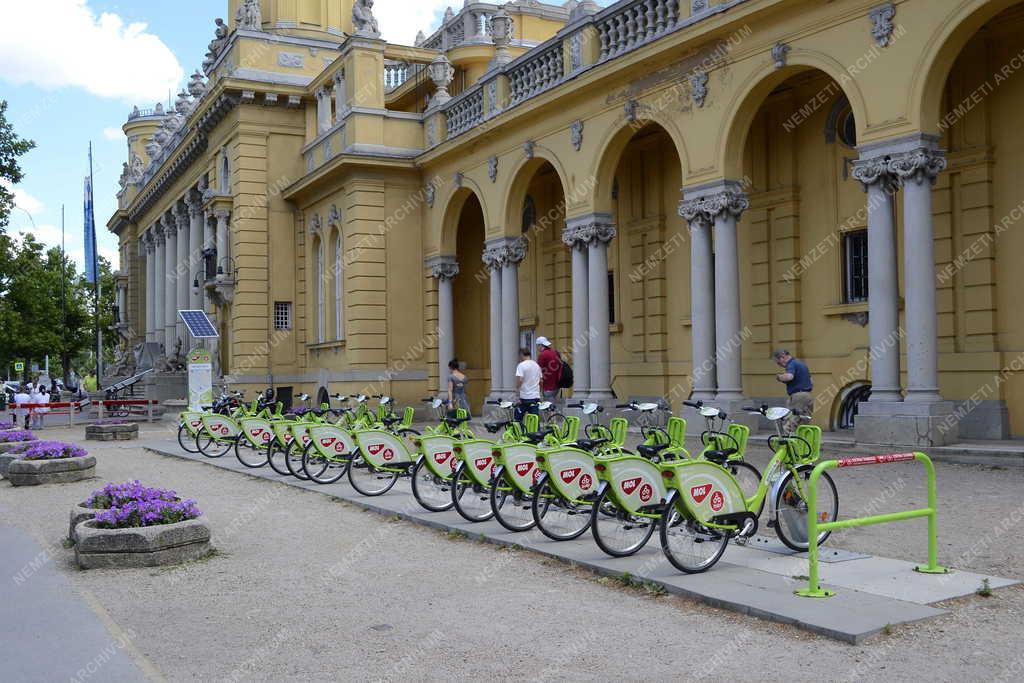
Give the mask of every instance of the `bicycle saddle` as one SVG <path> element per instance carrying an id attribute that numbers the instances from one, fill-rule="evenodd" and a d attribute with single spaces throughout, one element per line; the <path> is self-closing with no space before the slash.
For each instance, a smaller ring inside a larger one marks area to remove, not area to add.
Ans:
<path id="1" fill-rule="evenodd" d="M 468 417 L 459 418 L 451 417 L 446 417 L 441 420 L 450 427 L 454 427 L 467 422 L 471 419 Z"/>
<path id="2" fill-rule="evenodd" d="M 708 460 L 717 464 L 722 464 L 731 456 L 738 452 L 736 448 L 730 448 L 721 450 L 711 451 L 704 454 L 704 457 Z"/>
<path id="3" fill-rule="evenodd" d="M 401 421 L 401 418 L 394 416 L 390 416 L 382 418 L 382 422 L 384 425 L 389 427 Z"/>
<path id="4" fill-rule="evenodd" d="M 490 433 L 496 433 L 504 428 L 509 424 L 509 422 L 500 422 L 496 423 L 485 423 L 485 429 Z"/>
<path id="5" fill-rule="evenodd" d="M 526 435 L 529 442 L 534 445 L 538 444 L 544 440 L 546 436 L 553 433 L 553 429 L 549 427 L 545 429 L 538 432 L 533 432 Z"/>
<path id="6" fill-rule="evenodd" d="M 577 440 L 576 445 L 583 450 L 592 450 L 601 445 L 606 443 L 610 440 L 606 438 L 602 438 L 598 439 L 581 439 Z"/>
<path id="7" fill-rule="evenodd" d="M 652 458 L 658 456 L 662 451 L 670 446 L 669 442 L 663 444 L 643 445 L 638 446 L 638 451 L 640 455 L 646 458 Z"/>

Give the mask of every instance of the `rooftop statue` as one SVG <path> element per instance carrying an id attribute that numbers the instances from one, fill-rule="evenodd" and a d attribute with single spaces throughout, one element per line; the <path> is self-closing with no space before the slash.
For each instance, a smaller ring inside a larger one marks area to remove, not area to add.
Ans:
<path id="1" fill-rule="evenodd" d="M 352 11 L 353 23 L 355 30 L 355 35 L 366 37 L 378 38 L 380 34 L 378 23 L 373 14 L 373 0 L 356 0 Z"/>
<path id="2" fill-rule="evenodd" d="M 262 17 L 260 4 L 258 0 L 245 0 L 244 4 L 239 7 L 236 14 L 236 27 L 240 29 L 259 31 L 262 30 Z"/>

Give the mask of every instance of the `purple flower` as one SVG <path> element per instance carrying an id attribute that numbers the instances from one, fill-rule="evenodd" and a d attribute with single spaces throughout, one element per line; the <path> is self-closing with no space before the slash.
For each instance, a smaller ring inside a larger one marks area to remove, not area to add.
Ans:
<path id="1" fill-rule="evenodd" d="M 0 430 L 9 430 L 14 428 L 13 424 L 9 422 L 0 422 Z"/>
<path id="2" fill-rule="evenodd" d="M 171 490 L 145 487 L 137 480 L 118 484 L 111 483 L 96 491 L 85 501 L 85 507 L 96 509 L 105 509 L 121 507 L 132 501 L 161 501 L 174 502 L 179 500 L 177 493 Z"/>
<path id="3" fill-rule="evenodd" d="M 53 441 L 38 441 L 25 448 L 20 458 L 22 460 L 48 460 L 74 458 L 80 458 L 88 455 L 87 451 L 79 446 L 68 443 Z"/>
<path id="4" fill-rule="evenodd" d="M 0 432 L 0 443 L 6 443 L 26 441 L 34 441 L 38 438 L 30 431 L 25 431 L 20 430 L 16 431 L 10 431 Z"/>
<path id="5" fill-rule="evenodd" d="M 202 514 L 194 500 L 172 501 L 158 500 L 141 500 L 129 501 L 120 506 L 97 512 L 95 518 L 97 527 L 111 529 L 152 526 L 177 523 L 197 518 Z"/>

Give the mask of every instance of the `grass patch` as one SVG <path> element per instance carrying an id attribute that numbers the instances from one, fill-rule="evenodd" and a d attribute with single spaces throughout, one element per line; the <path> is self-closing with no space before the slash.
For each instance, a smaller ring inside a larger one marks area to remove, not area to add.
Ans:
<path id="1" fill-rule="evenodd" d="M 468 538 L 464 532 L 456 529 L 452 529 L 445 534 L 448 539 L 456 540 Z"/>
<path id="2" fill-rule="evenodd" d="M 806 575 L 792 575 L 792 579 L 803 582 L 808 581 L 810 577 Z"/>
<path id="3" fill-rule="evenodd" d="M 990 580 L 986 578 L 982 580 L 981 586 L 974 592 L 981 597 L 988 598 L 993 596 L 993 591 L 990 584 Z"/>

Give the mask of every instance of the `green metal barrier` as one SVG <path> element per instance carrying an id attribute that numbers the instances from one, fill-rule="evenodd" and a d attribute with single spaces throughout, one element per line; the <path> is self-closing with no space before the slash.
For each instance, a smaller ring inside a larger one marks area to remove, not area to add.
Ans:
<path id="1" fill-rule="evenodd" d="M 817 465 L 813 471 L 807 485 L 809 555 L 809 587 L 795 592 L 800 597 L 823 598 L 832 597 L 836 593 L 820 588 L 819 581 L 818 538 L 822 532 L 928 517 L 928 564 L 915 566 L 915 571 L 927 574 L 948 574 L 951 570 L 937 564 L 937 503 L 935 470 L 931 459 L 922 452 L 862 457 L 824 461 Z M 817 498 L 817 484 L 822 473 L 831 469 L 911 461 L 916 460 L 925 465 L 928 479 L 928 508 L 824 523 L 818 523 Z"/>

